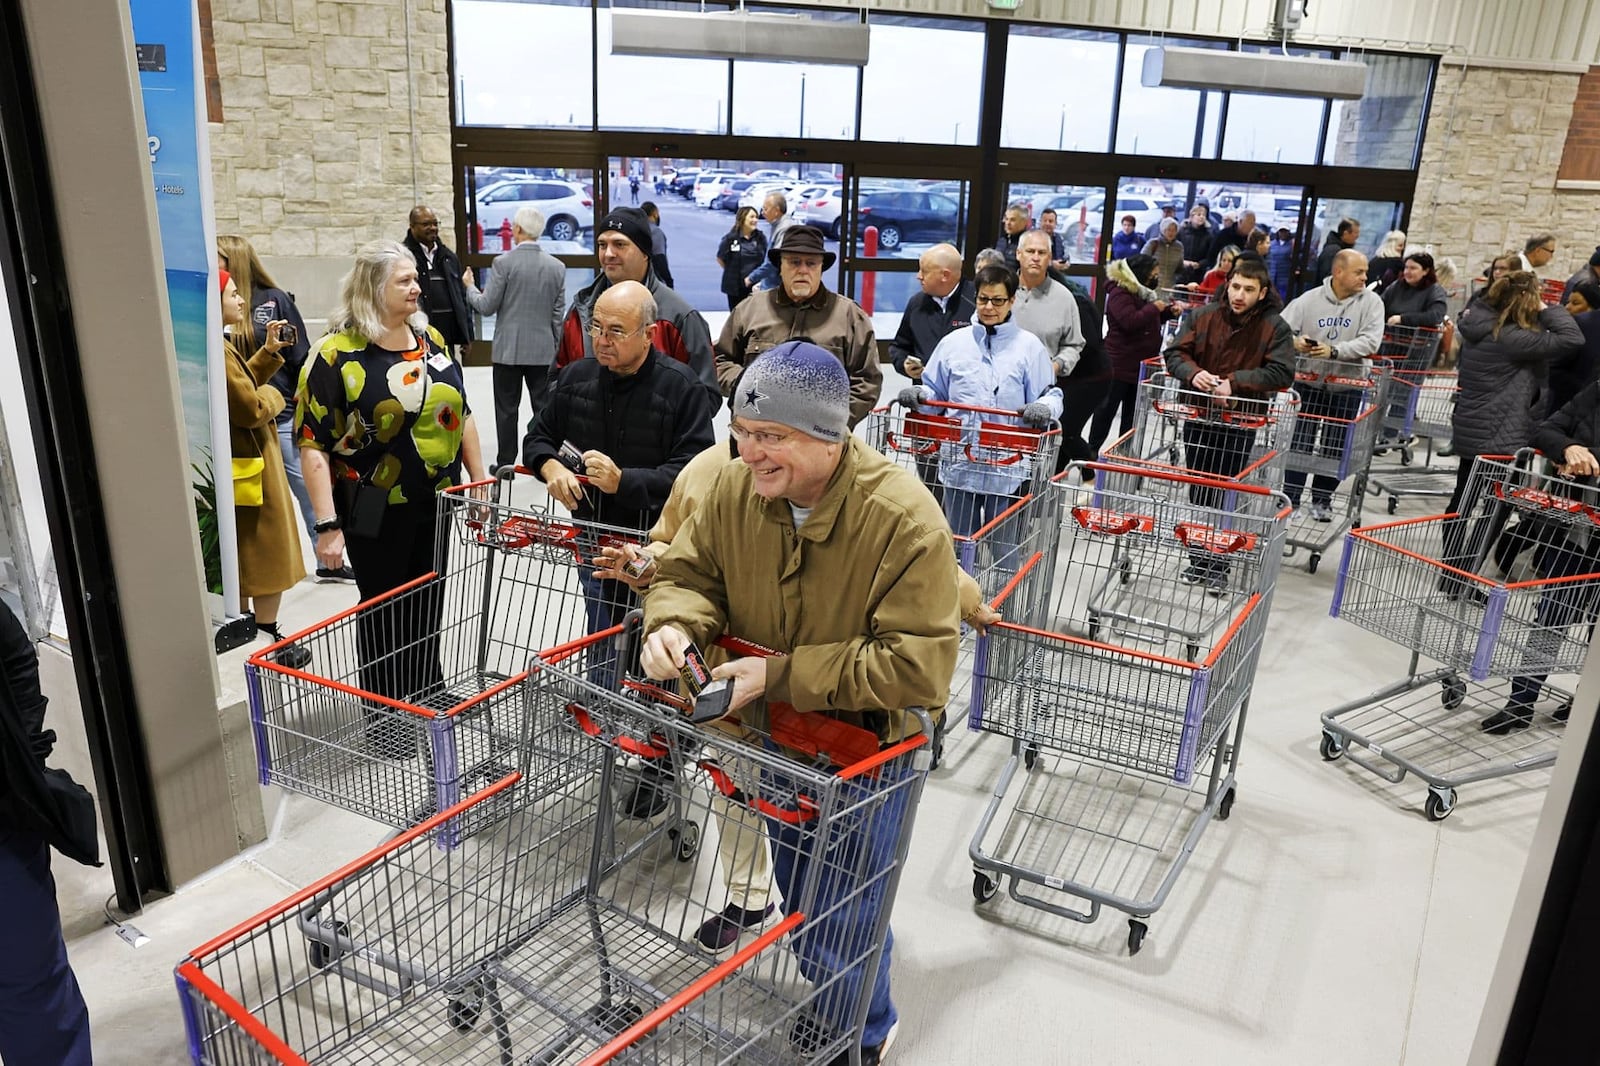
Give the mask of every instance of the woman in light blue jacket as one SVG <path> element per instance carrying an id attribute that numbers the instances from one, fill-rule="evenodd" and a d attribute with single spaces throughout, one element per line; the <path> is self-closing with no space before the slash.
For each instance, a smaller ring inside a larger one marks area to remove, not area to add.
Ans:
<path id="1" fill-rule="evenodd" d="M 899 402 L 913 408 L 924 399 L 1017 412 L 1011 419 L 1036 430 L 1050 428 L 1062 413 L 1062 393 L 1055 385 L 1055 369 L 1049 352 L 1037 338 L 1010 320 L 1018 284 L 1017 276 L 1006 268 L 991 265 L 976 275 L 977 309 L 972 326 L 949 333 L 933 350 L 919 385 L 902 391 Z M 972 460 L 967 454 L 967 445 L 977 445 L 980 423 L 1008 421 L 1008 417 L 964 411 L 965 441 L 943 445 L 939 467 L 945 513 L 956 536 L 970 536 L 1010 506 L 1034 473 L 1031 460 L 1005 465 Z M 1009 560 L 1016 546 L 996 540 L 996 561 Z"/>

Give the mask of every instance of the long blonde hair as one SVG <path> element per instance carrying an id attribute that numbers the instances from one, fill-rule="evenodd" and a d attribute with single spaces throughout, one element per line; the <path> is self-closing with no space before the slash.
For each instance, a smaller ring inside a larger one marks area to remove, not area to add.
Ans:
<path id="1" fill-rule="evenodd" d="M 378 240 L 365 245 L 358 251 L 351 271 L 342 279 L 339 301 L 330 314 L 328 328 L 330 334 L 353 333 L 370 342 L 384 333 L 382 292 L 397 268 L 403 265 L 415 266 L 415 257 L 406 246 L 396 240 Z M 420 310 L 407 318 L 407 323 L 419 334 L 427 327 L 427 316 Z"/>
<path id="2" fill-rule="evenodd" d="M 217 250 L 227 263 L 226 267 L 243 301 L 244 309 L 243 321 L 240 328 L 243 342 L 239 347 L 242 351 L 253 352 L 259 345 L 254 333 L 253 308 L 253 294 L 258 289 L 279 287 L 262 265 L 253 247 L 247 239 L 239 235 L 226 234 L 217 236 Z"/>
<path id="3" fill-rule="evenodd" d="M 1502 328 L 1509 323 L 1530 331 L 1539 329 L 1539 316 L 1544 307 L 1541 295 L 1541 282 L 1534 273 L 1526 271 L 1514 271 L 1496 280 L 1488 289 L 1489 305 L 1499 313 L 1492 335 L 1498 340 Z"/>

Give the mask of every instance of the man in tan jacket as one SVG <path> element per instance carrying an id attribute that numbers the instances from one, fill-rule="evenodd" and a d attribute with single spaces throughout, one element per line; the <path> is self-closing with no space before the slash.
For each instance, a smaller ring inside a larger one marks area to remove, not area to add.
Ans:
<path id="1" fill-rule="evenodd" d="M 746 724 L 760 729 L 767 700 L 871 730 L 887 745 L 916 734 L 921 725 L 906 709 L 921 705 L 938 715 L 947 700 L 959 643 L 955 565 L 951 535 L 939 507 L 915 477 L 849 434 L 850 382 L 838 361 L 812 343 L 783 344 L 750 365 L 734 397 L 732 426 L 743 463 L 725 466 L 660 561 L 647 601 L 642 667 L 654 679 L 676 678 L 688 643 L 706 646 L 725 633 L 777 650 L 777 656 L 735 658 L 712 671 L 733 684 L 732 708 Z M 861 1038 L 862 1063 L 878 1064 L 894 1039 L 898 1018 L 888 989 L 892 933 L 877 953 L 869 949 L 884 908 L 888 877 L 872 877 L 869 888 L 824 874 L 804 923 L 790 939 L 805 976 L 822 989 L 813 1014 L 797 1021 L 790 1038 L 808 1052 L 827 1046 L 852 1027 L 858 996 L 871 995 Z M 860 818 L 820 836 L 777 818 L 767 819 L 776 881 L 787 906 L 794 906 L 823 845 L 865 857 L 869 875 L 890 865 L 912 791 L 897 787 L 877 816 Z"/>
<path id="2" fill-rule="evenodd" d="M 831 352 L 848 372 L 850 384 L 849 427 L 854 428 L 877 403 L 881 392 L 882 374 L 871 320 L 855 302 L 826 288 L 822 275 L 836 262 L 834 253 L 825 251 L 820 234 L 809 226 L 795 226 L 783 231 L 768 257 L 778 268 L 781 286 L 753 294 L 731 312 L 714 346 L 718 381 L 724 395 L 729 396 L 740 374 L 758 355 L 790 340 L 804 339 Z"/>

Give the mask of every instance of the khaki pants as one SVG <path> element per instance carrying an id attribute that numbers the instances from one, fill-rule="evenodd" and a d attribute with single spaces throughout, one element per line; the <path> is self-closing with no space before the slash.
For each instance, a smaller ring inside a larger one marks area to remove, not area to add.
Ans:
<path id="1" fill-rule="evenodd" d="M 729 902 L 748 910 L 764 910 L 771 901 L 772 891 L 771 865 L 764 818 L 750 807 L 728 800 L 713 786 L 710 805 L 718 820 L 719 836 L 718 853 L 724 881 L 729 893 Z M 746 795 L 758 795 L 760 779 L 744 780 L 755 776 L 753 763 L 741 754 L 737 745 L 724 749 L 722 763 Z M 716 722 L 710 727 L 755 744 L 760 744 L 760 736 L 735 723 Z"/>

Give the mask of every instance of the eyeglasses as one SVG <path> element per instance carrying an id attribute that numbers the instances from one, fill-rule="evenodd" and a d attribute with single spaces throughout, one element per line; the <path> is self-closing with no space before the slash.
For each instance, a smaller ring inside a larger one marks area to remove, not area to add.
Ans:
<path id="1" fill-rule="evenodd" d="M 980 295 L 975 298 L 978 305 L 995 306 L 1002 306 L 1012 301 L 1013 297 L 1009 296 L 988 296 Z"/>
<path id="2" fill-rule="evenodd" d="M 590 337 L 597 340 L 604 337 L 614 342 L 621 342 L 639 333 L 643 327 L 639 327 L 632 330 L 624 330 L 618 326 L 604 328 L 592 322 L 587 330 Z"/>
<path id="3" fill-rule="evenodd" d="M 1539 250 L 1553 254 L 1556 250 L 1555 245 L 1540 246 Z"/>
<path id="4" fill-rule="evenodd" d="M 767 431 L 753 431 L 737 424 L 729 424 L 730 435 L 736 442 L 743 443 L 748 441 L 765 448 L 771 448 L 779 446 L 791 440 L 795 436 L 794 432 L 778 433 Z"/>

